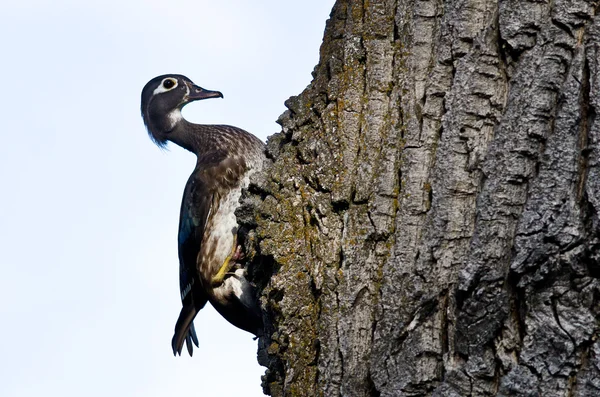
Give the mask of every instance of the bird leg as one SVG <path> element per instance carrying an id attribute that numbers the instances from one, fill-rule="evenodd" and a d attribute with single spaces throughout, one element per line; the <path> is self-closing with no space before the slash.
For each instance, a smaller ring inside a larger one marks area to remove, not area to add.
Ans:
<path id="1" fill-rule="evenodd" d="M 224 279 L 227 274 L 230 274 L 231 269 L 235 266 L 237 260 L 242 259 L 244 256 L 241 250 L 241 246 L 237 246 L 237 234 L 234 234 L 232 249 L 230 253 L 226 258 L 223 264 L 215 276 L 212 277 L 211 282 L 212 288 L 217 287 L 222 284 Z"/>

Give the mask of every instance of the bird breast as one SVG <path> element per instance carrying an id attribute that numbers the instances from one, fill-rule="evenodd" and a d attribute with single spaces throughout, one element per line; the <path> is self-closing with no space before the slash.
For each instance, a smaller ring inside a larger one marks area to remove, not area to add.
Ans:
<path id="1" fill-rule="evenodd" d="M 238 226 L 235 211 L 240 205 L 241 190 L 248 187 L 251 175 L 262 169 L 262 162 L 263 158 L 262 151 L 250 151 L 247 155 L 245 160 L 248 167 L 244 173 L 236 178 L 232 175 L 234 179 L 239 178 L 237 184 L 233 180 L 225 181 L 224 185 L 229 185 L 229 188 L 221 189 L 213 202 L 208 216 L 203 240 L 200 253 L 201 262 L 199 267 L 202 283 L 206 286 L 210 286 L 212 277 L 215 276 L 229 255 L 235 250 L 234 243 L 234 237 L 238 231 Z M 225 301 L 233 295 L 243 302 L 249 295 L 247 289 L 251 287 L 245 278 L 246 274 L 246 268 L 237 268 L 234 276 L 226 278 L 221 286 L 213 289 L 209 287 L 207 292 L 217 301 Z M 243 295 L 247 297 L 239 299 Z"/>
<path id="2" fill-rule="evenodd" d="M 235 215 L 235 210 L 239 205 L 239 201 L 241 194 L 241 187 L 237 187 L 225 192 L 222 196 L 217 198 L 213 204 L 207 220 L 206 229 L 202 245 L 201 253 L 201 263 L 200 270 L 204 285 L 210 285 L 210 280 L 219 270 L 232 251 L 234 239 L 234 235 L 237 233 L 238 225 Z"/>

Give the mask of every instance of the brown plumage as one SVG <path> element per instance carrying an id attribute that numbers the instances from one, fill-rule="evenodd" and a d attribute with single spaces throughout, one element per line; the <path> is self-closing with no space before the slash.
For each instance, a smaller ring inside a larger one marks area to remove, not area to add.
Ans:
<path id="1" fill-rule="evenodd" d="M 181 207 L 179 233 L 180 290 L 183 307 L 176 324 L 172 345 L 174 354 L 180 354 L 185 340 L 190 356 L 193 351 L 192 343 L 199 345 L 192 321 L 208 300 L 221 315 L 234 325 L 256 335 L 262 331 L 262 320 L 252 285 L 246 280 L 246 271 L 237 241 L 238 227 L 234 212 L 238 206 L 242 188 L 247 186 L 251 174 L 261 168 L 263 159 L 263 143 L 253 135 L 241 129 L 225 125 L 203 125 L 190 123 L 181 117 L 181 108 L 190 101 L 223 96 L 220 92 L 205 90 L 195 85 L 183 75 L 163 75 L 152 79 L 142 90 L 142 115 L 150 136 L 158 146 L 165 146 L 168 140 L 196 154 L 197 164 L 186 185 Z"/>

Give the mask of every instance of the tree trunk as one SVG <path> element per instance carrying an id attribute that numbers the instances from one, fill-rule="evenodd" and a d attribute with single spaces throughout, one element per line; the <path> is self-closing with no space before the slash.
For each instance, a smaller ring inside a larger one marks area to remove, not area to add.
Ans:
<path id="1" fill-rule="evenodd" d="M 408 0 L 337 0 L 328 23 L 313 81 L 301 95 L 289 99 L 279 121 L 283 131 L 270 138 L 267 149 L 272 162 L 247 193 L 245 200 L 256 207 L 244 221 L 251 230 L 247 244 L 267 320 L 268 333 L 260 340 L 259 360 L 269 368 L 262 384 L 271 396 L 600 396 L 600 241 L 598 237 L 600 204 L 600 125 L 595 118 L 600 104 L 600 20 L 597 1 L 489 0 L 426 1 Z"/>

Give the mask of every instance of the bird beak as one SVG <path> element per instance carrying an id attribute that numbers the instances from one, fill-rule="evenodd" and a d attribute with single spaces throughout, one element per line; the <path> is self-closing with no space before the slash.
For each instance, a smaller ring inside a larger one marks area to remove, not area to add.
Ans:
<path id="1" fill-rule="evenodd" d="M 218 91 L 213 91 L 204 89 L 196 85 L 192 84 L 189 88 L 190 88 L 189 92 L 186 96 L 187 101 L 192 101 L 205 99 L 212 98 L 223 98 L 223 94 Z"/>

